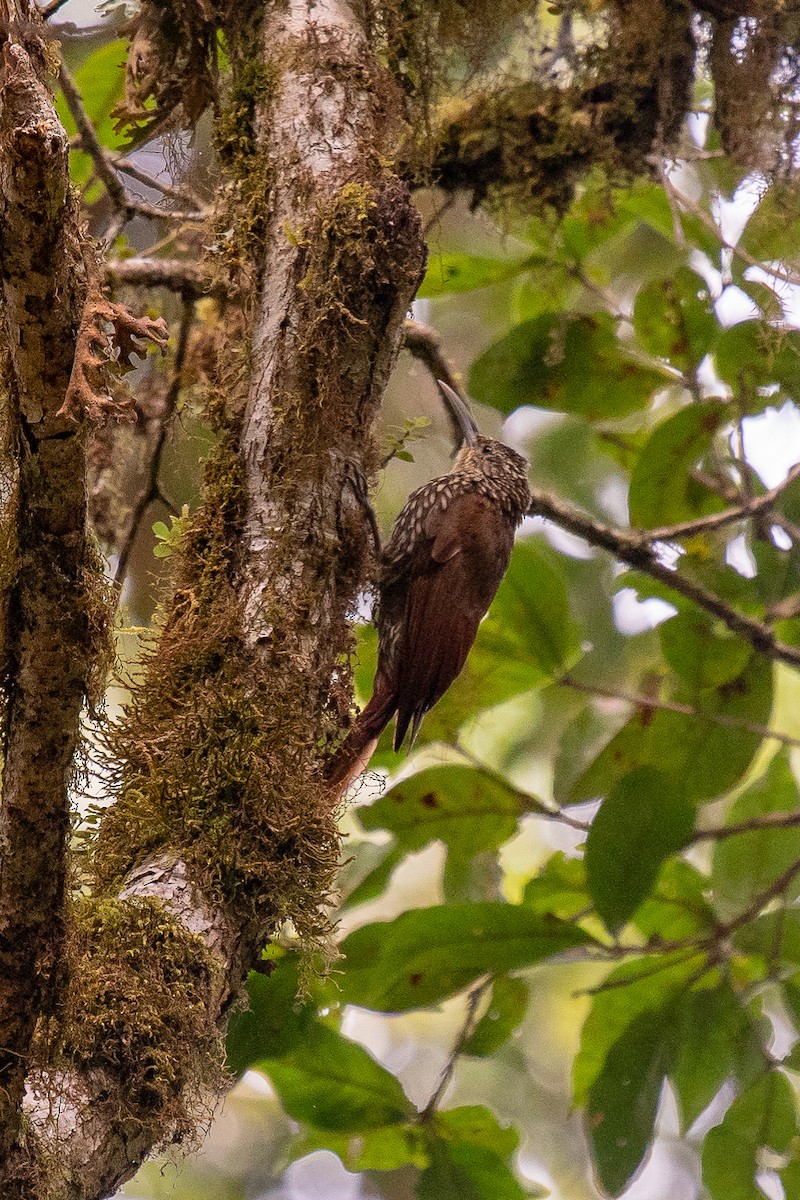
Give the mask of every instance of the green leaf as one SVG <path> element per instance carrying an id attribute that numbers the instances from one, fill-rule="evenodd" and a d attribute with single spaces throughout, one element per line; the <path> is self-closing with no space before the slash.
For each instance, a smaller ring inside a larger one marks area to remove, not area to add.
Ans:
<path id="1" fill-rule="evenodd" d="M 430 1164 L 421 1174 L 416 1194 L 423 1200 L 520 1200 L 526 1197 L 547 1195 L 541 1188 L 523 1189 L 512 1173 L 508 1161 L 518 1145 L 519 1138 L 514 1128 L 502 1127 L 488 1109 L 478 1106 L 466 1106 L 434 1114 L 429 1139 Z"/>
<path id="2" fill-rule="evenodd" d="M 778 1172 L 779 1177 L 784 1190 L 784 1200 L 800 1200 L 800 1158 L 795 1157 L 788 1165 Z"/>
<path id="3" fill-rule="evenodd" d="M 762 197 L 757 208 L 747 223 L 738 244 L 751 256 L 765 262 L 783 259 L 791 264 L 797 262 L 797 251 L 800 244 L 800 215 L 798 214 L 796 196 L 791 189 L 772 184 Z"/>
<path id="4" fill-rule="evenodd" d="M 596 1079 L 589 1090 L 585 1118 L 599 1180 L 605 1191 L 613 1196 L 619 1195 L 639 1169 L 653 1140 L 655 1119 L 661 1090 L 671 1059 L 672 1012 L 669 1008 L 644 1012 L 634 1019 L 611 1048 Z"/>
<path id="5" fill-rule="evenodd" d="M 617 336 L 616 322 L 606 313 L 596 313 L 567 319 L 557 314 L 544 314 L 517 326 L 474 360 L 470 374 L 470 387 L 476 399 L 507 413 L 524 404 L 584 415 L 591 420 L 604 420 L 625 415 L 647 406 L 655 389 L 664 384 L 665 376 L 659 371 L 637 362 Z"/>
<path id="6" fill-rule="evenodd" d="M 534 1193 L 524 1190 L 500 1155 L 488 1148 L 456 1142 L 437 1140 L 432 1141 L 430 1147 L 430 1164 L 420 1175 L 416 1192 L 417 1200 L 523 1200 L 533 1194 L 543 1195 L 541 1191 Z"/>
<path id="7" fill-rule="evenodd" d="M 717 715 L 757 725 L 767 725 L 772 702 L 772 666 L 765 657 L 753 654 L 740 675 L 718 688 L 705 688 L 698 692 L 686 685 L 676 688 L 672 699 L 697 711 L 686 714 L 650 709 L 639 710 L 604 748 L 574 784 L 569 793 L 570 804 L 604 796 L 617 780 L 638 766 L 650 765 L 684 782 L 689 800 L 700 801 L 723 795 L 732 788 L 745 772 L 762 741 L 762 735 L 744 728 L 713 723 L 713 717 Z M 712 720 L 702 720 L 706 713 Z"/>
<path id="8" fill-rule="evenodd" d="M 495 1115 L 485 1107 L 477 1105 L 469 1105 L 438 1112 L 434 1116 L 436 1132 L 441 1139 L 492 1149 L 507 1159 L 517 1148 L 519 1143 L 519 1135 L 513 1127 L 500 1125 Z"/>
<path id="9" fill-rule="evenodd" d="M 362 1129 L 353 1134 L 309 1128 L 293 1141 L 291 1149 L 291 1160 L 296 1160 L 316 1151 L 327 1149 L 338 1155 L 346 1169 L 352 1172 L 367 1171 L 390 1171 L 406 1166 L 413 1166 L 421 1169 L 428 1165 L 429 1157 L 423 1134 L 416 1122 L 373 1129 Z"/>
<path id="10" fill-rule="evenodd" d="M 670 1072 L 678 1099 L 683 1129 L 687 1129 L 711 1102 L 727 1079 L 733 1077 L 749 1082 L 763 1067 L 763 1049 L 760 1045 L 755 1027 L 727 982 L 714 987 L 690 993 L 676 1006 L 674 1030 L 676 1049 L 674 1064 Z"/>
<path id="11" fill-rule="evenodd" d="M 315 1020 L 314 1007 L 307 1003 L 299 1004 L 297 1000 L 299 988 L 295 956 L 287 956 L 276 963 L 270 974 L 251 972 L 247 978 L 248 1010 L 234 1010 L 229 1019 L 226 1043 L 228 1066 L 233 1073 L 238 1075 L 261 1059 L 276 1057 L 291 1050 L 293 1046 L 305 1039 Z"/>
<path id="12" fill-rule="evenodd" d="M 740 395 L 743 385 L 749 389 L 769 387 L 777 383 L 785 394 L 792 398 L 800 395 L 800 332 L 794 330 L 778 329 L 764 320 L 748 320 L 727 328 L 721 335 L 715 354 L 716 367 L 720 376 Z M 767 405 L 767 398 L 750 395 L 750 411 L 761 412 Z M 775 396 L 769 396 L 769 404 L 775 405 Z"/>
<path id="13" fill-rule="evenodd" d="M 732 939 L 737 949 L 749 955 L 756 956 L 765 962 L 773 973 L 779 966 L 787 966 L 796 971 L 800 965 L 800 912 L 795 908 L 785 908 L 781 907 L 757 917 L 736 930 Z"/>
<path id="14" fill-rule="evenodd" d="M 705 612 L 686 610 L 663 622 L 658 629 L 660 643 L 665 660 L 692 688 L 720 687 L 741 676 L 753 652 L 751 646 Z"/>
<path id="15" fill-rule="evenodd" d="M 655 892 L 639 907 L 634 917 L 635 925 L 645 938 L 658 937 L 677 940 L 711 932 L 716 923 L 716 914 L 707 900 L 708 878 L 684 860 L 679 858 L 673 858 L 665 863 L 660 872 Z"/>
<path id="16" fill-rule="evenodd" d="M 587 889 L 584 860 L 577 858 L 567 858 L 563 852 L 556 852 L 544 865 L 538 875 L 531 879 L 525 887 L 523 903 L 538 913 L 555 915 L 563 919 L 570 919 L 585 911 L 590 906 L 590 897 Z"/>
<path id="17" fill-rule="evenodd" d="M 592 823 L 586 843 L 585 862 L 588 887 L 598 913 L 613 934 L 621 928 L 652 889 L 662 863 L 686 844 L 694 828 L 694 809 L 687 800 L 682 782 L 645 765 L 623 777 L 611 790 Z"/>
<path id="18" fill-rule="evenodd" d="M 719 400 L 709 400 L 684 407 L 657 427 L 641 451 L 632 474 L 629 497 L 630 520 L 632 525 L 645 529 L 689 520 L 724 508 L 724 502 L 692 479 L 691 470 L 706 454 L 720 425 L 731 417 L 729 406 Z"/>
<path id="19" fill-rule="evenodd" d="M 492 1054 L 509 1039 L 519 1026 L 526 1015 L 529 997 L 529 989 L 523 980 L 507 976 L 500 976 L 493 981 L 489 1007 L 460 1051 L 464 1054 L 479 1057 L 486 1057 Z"/>
<path id="20" fill-rule="evenodd" d="M 115 120 L 110 114 L 123 95 L 128 44 L 127 40 L 117 39 L 95 49 L 74 72 L 75 83 L 81 95 L 86 113 L 94 127 L 101 145 L 108 150 L 117 150 L 125 143 L 125 136 L 114 132 Z M 70 172 L 73 182 L 79 187 L 85 187 L 94 171 L 90 157 L 82 151 L 73 151 L 70 156 Z M 56 101 L 57 113 L 71 139 L 75 137 L 77 131 L 62 92 L 58 93 Z"/>
<path id="21" fill-rule="evenodd" d="M 537 259 L 512 260 L 470 255 L 465 253 L 449 253 L 431 256 L 426 275 L 417 295 L 421 298 L 429 298 L 451 293 L 462 293 L 507 281 L 526 269 L 529 264 Z"/>
<path id="22" fill-rule="evenodd" d="M 712 1129 L 706 1137 L 702 1156 L 703 1180 L 712 1200 L 763 1200 L 764 1194 L 755 1181 L 760 1147 L 767 1147 L 778 1153 L 786 1153 L 796 1131 L 796 1119 L 794 1095 L 788 1080 L 780 1071 L 772 1070 L 765 1073 L 737 1097 L 730 1106 L 721 1124 Z"/>
<path id="23" fill-rule="evenodd" d="M 512 970 L 531 965 L 575 947 L 595 943 L 590 935 L 570 924 L 539 915 L 521 906 L 489 902 L 445 905 L 408 911 L 392 921 L 373 923 L 354 931 L 340 946 L 346 960 L 341 986 L 344 1001 L 380 1011 L 395 1012 L 431 1005 L 464 988 L 484 974 Z"/>
<path id="24" fill-rule="evenodd" d="M 661 1011 L 683 993 L 702 968 L 705 961 L 701 954 L 681 958 L 674 954 L 648 957 L 621 964 L 609 973 L 600 989 L 592 997 L 591 1007 L 581 1031 L 580 1046 L 573 1065 L 573 1091 L 575 1105 L 582 1105 L 599 1077 L 612 1047 L 624 1034 L 633 1021 L 643 1014 Z"/>
<path id="25" fill-rule="evenodd" d="M 668 278 L 653 280 L 638 292 L 634 307 L 634 328 L 641 345 L 649 354 L 666 359 L 684 371 L 693 371 L 705 356 L 713 350 L 720 329 L 705 282 L 690 268 L 681 268 Z"/>
<path id="26" fill-rule="evenodd" d="M 388 830 L 395 835 L 398 848 L 405 852 L 417 851 L 437 839 L 444 843 L 452 855 L 467 859 L 485 850 L 496 849 L 515 834 L 519 818 L 528 810 L 521 793 L 505 784 L 502 778 L 465 766 L 432 767 L 403 780 L 369 806 L 359 809 L 359 818 L 366 831 Z M 532 797 L 530 808 L 537 812 L 545 808 Z"/>
<path id="27" fill-rule="evenodd" d="M 712 882 L 716 907 L 721 914 L 729 916 L 744 909 L 794 862 L 800 859 L 800 828 L 777 828 L 749 832 L 717 842 L 714 850 Z M 734 825 L 777 812 L 793 813 L 800 809 L 800 795 L 785 750 L 773 759 L 766 774 L 737 799 L 729 810 L 726 823 Z M 796 895 L 800 884 L 798 880 L 789 896 Z"/>
<path id="28" fill-rule="evenodd" d="M 334 1029 L 317 1022 L 307 1032 L 306 1037 L 278 1058 L 261 1061 L 256 1065 L 269 1076 L 287 1113 L 294 1119 L 321 1129 L 353 1133 L 399 1123 L 410 1118 L 415 1111 L 395 1076 L 377 1063 L 364 1048 L 345 1038 Z"/>

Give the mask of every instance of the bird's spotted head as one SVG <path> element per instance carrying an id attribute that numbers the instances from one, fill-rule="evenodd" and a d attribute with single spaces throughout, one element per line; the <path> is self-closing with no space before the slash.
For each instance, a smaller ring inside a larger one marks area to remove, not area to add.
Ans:
<path id="1" fill-rule="evenodd" d="M 445 399 L 461 426 L 464 442 L 455 459 L 451 473 L 474 482 L 478 489 L 504 508 L 516 522 L 520 521 L 530 507 L 531 499 L 528 481 L 528 464 L 522 455 L 500 441 L 480 435 L 472 418 L 460 397 L 446 384 L 439 380 L 439 385 Z"/>
<path id="2" fill-rule="evenodd" d="M 522 455 L 498 440 L 478 435 L 471 444 L 465 442 L 455 459 L 452 470 L 467 478 L 474 480 L 480 490 L 491 497 L 517 521 L 521 520 L 530 506 L 531 498 L 528 481 L 528 464 Z"/>

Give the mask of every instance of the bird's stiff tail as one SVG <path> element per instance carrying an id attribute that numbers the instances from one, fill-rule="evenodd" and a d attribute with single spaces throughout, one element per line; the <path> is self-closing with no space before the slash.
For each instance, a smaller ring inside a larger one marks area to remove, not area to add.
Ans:
<path id="1" fill-rule="evenodd" d="M 394 697 L 377 687 L 375 693 L 357 720 L 354 726 L 333 756 L 325 773 L 332 792 L 342 795 L 367 767 L 377 744 L 378 738 L 395 711 Z"/>

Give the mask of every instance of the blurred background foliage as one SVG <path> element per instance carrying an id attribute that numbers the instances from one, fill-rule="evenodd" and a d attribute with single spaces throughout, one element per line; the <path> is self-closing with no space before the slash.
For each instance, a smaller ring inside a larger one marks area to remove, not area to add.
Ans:
<path id="1" fill-rule="evenodd" d="M 632 529 L 660 564 L 721 602 L 721 616 L 664 580 L 537 515 L 524 522 L 510 568 L 461 677 L 424 723 L 412 756 L 393 754 L 388 732 L 342 818 L 344 845 L 338 913 L 341 956 L 323 981 L 298 960 L 289 929 L 249 979 L 249 1009 L 234 1013 L 228 1039 L 230 1071 L 240 1079 L 198 1154 L 147 1164 L 123 1192 L 140 1200 L 249 1200 L 254 1197 L 519 1200 L 523 1197 L 748 1200 L 800 1197 L 800 908 L 800 708 L 796 666 L 773 646 L 800 647 L 800 482 L 786 472 L 800 457 L 800 208 L 795 181 L 797 24 L 792 5 L 715 5 L 671 7 L 693 30 L 699 54 L 673 55 L 666 76 L 683 79 L 686 100 L 670 94 L 671 151 L 652 149 L 670 131 L 633 122 L 615 157 L 588 154 L 533 204 L 528 174 L 500 196 L 476 176 L 471 194 L 427 186 L 417 193 L 428 223 L 430 265 L 413 316 L 432 330 L 473 397 L 479 426 L 528 454 L 532 484 L 620 534 Z M 172 356 L 127 378 L 140 422 L 96 435 L 94 521 L 123 588 L 119 640 L 122 663 L 135 663 L 138 630 L 148 625 L 180 544 L 180 521 L 197 501 L 201 461 L 212 440 L 202 409 L 204 363 L 227 302 L 217 283 L 214 295 L 168 285 L 149 294 L 174 327 Z M 149 137 L 133 149 L 113 112 L 125 94 L 123 5 L 110 4 L 98 28 L 60 27 L 66 63 L 103 149 L 139 203 L 119 219 L 65 96 L 60 111 L 76 139 L 72 171 L 94 229 L 110 241 L 113 287 L 126 291 L 125 262 L 142 256 L 194 264 L 225 235 L 203 223 L 216 185 L 209 128 Z M 453 446 L 426 367 L 403 353 L 376 434 L 390 459 L 377 482 L 374 505 L 384 534 L 412 488 L 448 468 Z M 569 60 L 586 45 L 607 58 L 615 21 L 646 27 L 644 5 L 588 3 L 539 6 L 535 38 L 524 20 L 501 46 L 506 72 L 548 50 L 547 71 L 569 76 L 565 92 L 589 86 Z M 359 699 L 368 698 L 376 651 L 364 596 L 356 660 Z M 723 614 L 749 616 L 774 639 L 744 636 Z M 476 68 L 463 44 L 452 59 L 464 80 Z M 199 215 L 187 223 L 168 211 L 179 202 Z M 721 525 L 707 520 L 734 507 L 740 515 Z M 606 43 L 592 41 L 593 22 L 606 23 Z"/>

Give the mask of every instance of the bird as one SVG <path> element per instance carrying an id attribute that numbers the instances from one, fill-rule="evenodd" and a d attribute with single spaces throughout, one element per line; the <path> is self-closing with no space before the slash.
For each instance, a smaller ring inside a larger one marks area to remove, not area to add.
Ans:
<path id="1" fill-rule="evenodd" d="M 367 766 L 383 728 L 395 717 L 394 750 L 400 749 L 410 728 L 409 745 L 413 745 L 422 720 L 460 674 L 484 617 L 508 568 L 516 530 L 531 505 L 526 458 L 499 440 L 481 435 L 464 402 L 449 384 L 437 379 L 438 387 L 464 438 L 450 471 L 413 491 L 398 516 L 380 560 L 377 615 L 378 657 L 372 696 L 344 741 L 329 759 L 328 784 L 341 795 Z"/>

